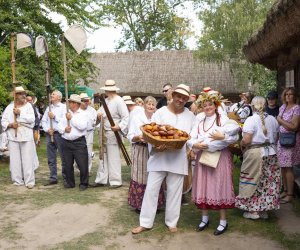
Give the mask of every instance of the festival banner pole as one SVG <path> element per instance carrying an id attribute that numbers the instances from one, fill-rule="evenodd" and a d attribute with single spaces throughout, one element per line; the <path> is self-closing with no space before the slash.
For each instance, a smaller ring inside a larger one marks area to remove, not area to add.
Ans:
<path id="1" fill-rule="evenodd" d="M 65 38 L 63 33 L 62 35 L 61 41 L 62 43 L 62 53 L 63 61 L 64 77 L 64 82 L 65 92 L 66 108 L 67 114 L 69 111 L 69 104 L 68 93 L 68 89 L 67 72 L 67 63 L 66 59 L 65 42 Z M 70 126 L 70 122 L 71 121 L 67 120 L 68 126 Z"/>
<path id="2" fill-rule="evenodd" d="M 15 92 L 16 84 L 15 67 L 15 50 L 14 46 L 15 40 L 15 33 L 11 33 L 10 43 L 11 51 L 11 60 L 12 76 L 13 94 L 14 109 L 15 107 L 16 109 L 16 96 Z M 14 123 L 16 123 L 16 115 L 14 112 Z M 15 137 L 17 137 L 17 129 L 15 129 Z"/>

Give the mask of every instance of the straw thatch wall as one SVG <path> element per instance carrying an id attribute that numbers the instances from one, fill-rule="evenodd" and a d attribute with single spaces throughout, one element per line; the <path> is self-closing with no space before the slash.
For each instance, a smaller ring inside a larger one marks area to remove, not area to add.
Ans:
<path id="1" fill-rule="evenodd" d="M 292 67 L 292 66 L 300 57 L 300 0 L 278 0 L 273 6 L 268 14 L 264 24 L 249 40 L 244 48 L 244 52 L 247 58 L 250 62 L 263 64 L 270 69 L 279 69 Z"/>
<path id="2" fill-rule="evenodd" d="M 198 94 L 203 87 L 208 86 L 228 95 L 239 93 L 246 89 L 246 84 L 236 84 L 230 71 L 228 65 L 224 64 L 219 65 L 215 64 L 204 63 L 194 58 L 193 57 L 193 51 L 185 51 L 167 51 L 137 52 L 115 53 L 99 53 L 93 54 L 90 60 L 100 69 L 99 74 L 95 83 L 90 84 L 90 87 L 94 89 L 96 93 L 100 92 L 99 88 L 104 85 L 105 80 L 110 79 L 115 79 L 117 86 L 121 89 L 119 94 L 129 94 L 135 96 L 145 96 L 150 94 L 156 96 L 161 94 L 161 88 L 165 83 L 170 82 L 175 86 L 181 83 L 185 83 L 191 87 L 191 92 Z"/>

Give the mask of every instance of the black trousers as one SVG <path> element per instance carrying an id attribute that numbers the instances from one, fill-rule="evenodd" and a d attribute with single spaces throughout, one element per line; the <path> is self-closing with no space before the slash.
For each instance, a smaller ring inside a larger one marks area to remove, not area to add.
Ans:
<path id="1" fill-rule="evenodd" d="M 66 180 L 67 184 L 71 187 L 75 187 L 74 169 L 73 164 L 74 166 L 74 159 L 77 164 L 80 171 L 80 186 L 88 186 L 89 177 L 88 166 L 88 153 L 87 149 L 86 140 L 84 136 L 72 141 L 63 139 L 62 148 L 64 161 L 65 163 L 65 170 Z"/>

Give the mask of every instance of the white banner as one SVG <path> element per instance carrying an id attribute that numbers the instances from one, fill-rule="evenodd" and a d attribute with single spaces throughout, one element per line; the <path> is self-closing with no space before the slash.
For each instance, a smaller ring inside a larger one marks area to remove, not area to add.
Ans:
<path id="1" fill-rule="evenodd" d="M 45 54 L 48 50 L 48 46 L 44 37 L 40 35 L 36 38 L 35 43 L 35 47 L 36 55 L 39 57 Z"/>
<path id="2" fill-rule="evenodd" d="M 17 49 L 20 49 L 25 48 L 31 46 L 32 46 L 32 41 L 30 36 L 24 33 L 17 33 Z"/>
<path id="3" fill-rule="evenodd" d="M 83 51 L 86 46 L 87 40 L 87 35 L 85 30 L 79 25 L 75 24 L 76 25 L 72 25 L 64 34 L 64 35 L 66 38 L 71 44 L 78 54 L 79 54 Z"/>

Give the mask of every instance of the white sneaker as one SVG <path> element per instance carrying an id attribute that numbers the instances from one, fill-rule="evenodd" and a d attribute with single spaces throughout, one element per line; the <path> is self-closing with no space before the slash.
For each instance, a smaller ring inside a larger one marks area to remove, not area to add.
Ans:
<path id="1" fill-rule="evenodd" d="M 251 219 L 255 220 L 260 218 L 260 217 L 257 213 L 245 212 L 243 213 L 243 217 L 247 219 Z"/>
<path id="2" fill-rule="evenodd" d="M 265 210 L 264 212 L 259 212 L 259 217 L 262 219 L 268 219 L 268 214 Z"/>
<path id="3" fill-rule="evenodd" d="M 18 186 L 22 186 L 24 184 L 15 182 L 11 185 Z"/>

